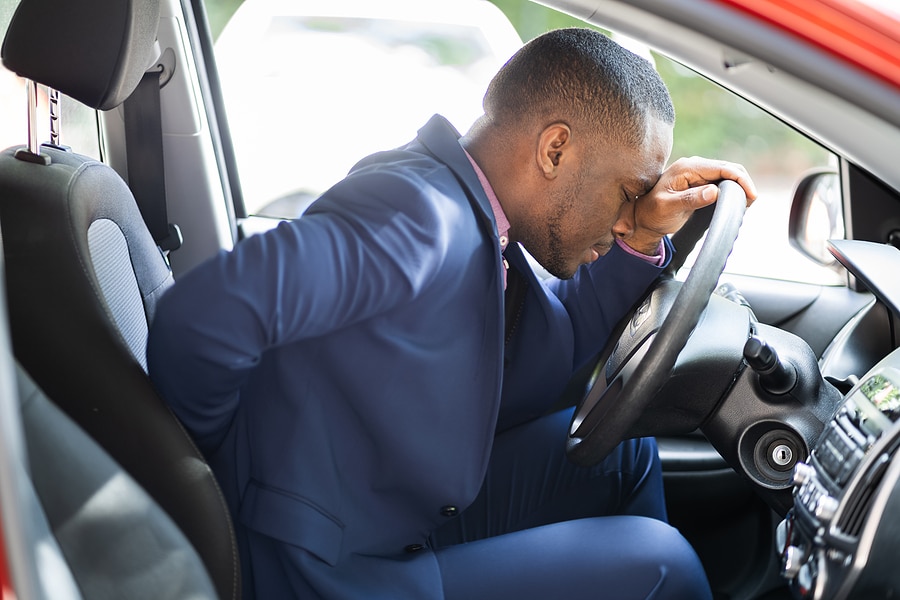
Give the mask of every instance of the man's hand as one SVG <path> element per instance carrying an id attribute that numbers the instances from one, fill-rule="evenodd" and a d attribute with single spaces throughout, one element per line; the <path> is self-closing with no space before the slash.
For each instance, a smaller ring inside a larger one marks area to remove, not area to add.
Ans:
<path id="1" fill-rule="evenodd" d="M 748 206 L 757 198 L 757 190 L 745 168 L 739 164 L 696 157 L 678 159 L 664 171 L 650 192 L 637 198 L 635 202 L 624 206 L 623 210 L 633 209 L 631 234 L 623 236 L 623 241 L 636 251 L 651 255 L 655 254 L 663 236 L 674 233 L 680 229 L 695 210 L 716 202 L 718 195 L 718 182 L 727 178 L 736 182 L 745 190 Z"/>

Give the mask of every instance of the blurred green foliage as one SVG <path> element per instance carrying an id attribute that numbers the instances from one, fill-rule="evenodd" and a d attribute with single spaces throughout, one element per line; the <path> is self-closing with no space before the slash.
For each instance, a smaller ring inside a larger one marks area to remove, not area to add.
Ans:
<path id="1" fill-rule="evenodd" d="M 684 67 L 658 55 L 654 55 L 657 68 L 672 93 L 678 115 L 672 156 L 703 155 L 742 163 L 755 175 L 778 177 L 780 173 L 793 173 L 828 163 L 828 154 L 823 149 L 768 114 Z M 501 9 L 525 42 L 550 29 L 586 25 L 582 20 L 527 0 L 489 0 Z M 214 38 L 218 35 L 242 0 L 206 0 L 207 12 Z"/>
<path id="2" fill-rule="evenodd" d="M 533 2 L 529 0 L 489 0 L 501 9 L 519 33 L 523 40 L 527 41 L 551 29 L 570 27 L 586 26 L 585 22 L 569 15 Z"/>
<path id="3" fill-rule="evenodd" d="M 677 117 L 672 157 L 695 155 L 707 156 L 742 163 L 756 176 L 791 174 L 828 163 L 828 153 L 819 146 L 762 110 L 670 59 L 653 53 L 656 66 L 671 93 L 676 109 Z M 525 42 L 548 30 L 562 27 L 589 26 L 582 20 L 527 0 L 490 0 L 504 12 Z"/>

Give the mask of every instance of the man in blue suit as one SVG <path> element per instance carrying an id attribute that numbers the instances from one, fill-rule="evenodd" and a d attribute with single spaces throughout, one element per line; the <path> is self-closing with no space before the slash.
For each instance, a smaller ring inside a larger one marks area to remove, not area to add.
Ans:
<path id="1" fill-rule="evenodd" d="M 671 149 L 674 114 L 667 90 L 650 64 L 592 30 L 553 31 L 530 42 L 498 73 L 485 94 L 483 118 L 462 138 L 444 119 L 435 116 L 407 146 L 367 157 L 298 219 L 237 244 L 186 275 L 164 296 L 151 330 L 147 359 L 153 380 L 211 462 L 234 514 L 247 598 L 361 598 L 426 599 L 607 597 L 709 599 L 710 589 L 694 552 L 665 519 L 659 464 L 653 440 L 628 440 L 596 468 L 578 468 L 565 460 L 564 442 L 571 411 L 547 414 L 573 372 L 603 347 L 612 329 L 663 269 L 673 251 L 665 235 L 678 229 L 695 208 L 715 202 L 718 179 L 736 179 L 754 199 L 753 185 L 741 166 L 695 158 L 664 168 Z M 554 277 L 544 281 L 534 273 L 523 247 Z"/>

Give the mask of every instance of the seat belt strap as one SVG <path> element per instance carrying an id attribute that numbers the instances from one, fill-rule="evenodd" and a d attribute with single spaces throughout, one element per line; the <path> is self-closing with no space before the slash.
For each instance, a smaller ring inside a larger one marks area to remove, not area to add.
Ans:
<path id="1" fill-rule="evenodd" d="M 161 249 L 166 252 L 176 250 L 182 245 L 182 237 L 178 226 L 168 222 L 166 200 L 160 94 L 160 69 L 146 72 L 135 90 L 124 103 L 124 115 L 126 139 L 127 165 L 129 184 L 143 218 L 152 236 Z"/>

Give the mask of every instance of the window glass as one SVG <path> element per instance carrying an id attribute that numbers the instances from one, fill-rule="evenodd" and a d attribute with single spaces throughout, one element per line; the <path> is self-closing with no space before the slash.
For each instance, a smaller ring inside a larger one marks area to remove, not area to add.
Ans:
<path id="1" fill-rule="evenodd" d="M 500 23 L 456 15 L 456 19 L 418 19 L 389 11 L 401 1 L 372 3 L 340 0 L 323 7 L 321 2 L 280 3 L 273 0 L 207 0 L 214 36 L 220 29 L 215 50 L 248 214 L 290 218 L 299 215 L 314 198 L 369 153 L 403 144 L 435 112 L 446 115 L 462 132 L 480 113 L 480 101 L 489 79 L 521 42 L 554 27 L 585 26 L 583 22 L 525 0 L 491 0 L 509 18 Z M 789 245 L 788 218 L 794 185 L 812 168 L 836 168 L 836 156 L 757 107 L 674 62 L 620 38 L 621 43 L 653 60 L 671 91 L 678 115 L 672 157 L 699 155 L 743 163 L 755 180 L 761 196 L 747 214 L 725 272 L 822 284 L 844 284 L 846 278 L 834 268 L 815 263 Z M 514 43 L 508 42 L 510 23 L 519 31 Z"/>
<path id="2" fill-rule="evenodd" d="M 725 269 L 729 273 L 832 285 L 844 284 L 846 280 L 839 269 L 818 264 L 796 250 L 788 241 L 788 220 L 794 188 L 803 175 L 815 169 L 837 169 L 837 157 L 829 151 L 742 98 L 716 85 L 686 68 L 663 57 L 654 56 L 657 68 L 671 91 L 677 114 L 672 157 L 700 155 L 741 163 L 747 168 L 758 188 L 759 198 L 745 215 L 741 230 Z M 686 267 L 694 261 L 689 258 Z"/>
<path id="3" fill-rule="evenodd" d="M 754 178 L 761 196 L 746 214 L 739 236 L 725 269 L 729 273 L 830 285 L 846 285 L 846 276 L 842 269 L 818 264 L 795 249 L 788 241 L 788 219 L 794 186 L 810 169 L 822 168 L 837 171 L 837 157 L 827 150 L 747 101 L 678 64 L 626 39 L 616 38 L 623 45 L 653 61 L 670 90 L 677 114 L 672 157 L 699 155 L 742 163 Z M 525 41 L 553 28 L 587 25 L 578 19 L 527 0 L 490 0 L 504 11 Z M 895 0 L 866 0 L 875 3 L 890 3 Z M 846 234 L 841 229 L 832 237 L 842 237 Z M 688 269 L 694 260 L 691 256 L 684 266 Z"/>
<path id="4" fill-rule="evenodd" d="M 24 83 L 0 64 L 0 148 L 5 148 L 27 141 L 27 130 L 25 118 L 27 104 Z M 17 0 L 0 0 L 0 31 L 5 32 L 17 4 Z"/>
<path id="5" fill-rule="evenodd" d="M 494 20 L 478 21 L 472 13 L 485 14 L 483 2 L 457 2 L 457 10 L 449 14 L 437 4 L 404 1 L 371 3 L 343 1 L 332 4 L 301 2 L 288 4 L 263 0 L 248 0 L 238 9 L 215 42 L 215 53 L 247 214 L 295 218 L 323 191 L 342 178 L 361 157 L 407 143 L 435 112 L 442 114 L 464 132 L 481 113 L 481 98 L 491 77 L 521 43 L 511 24 L 492 6 Z"/>
<path id="6" fill-rule="evenodd" d="M 59 94 L 59 145 L 71 147 L 77 153 L 99 160 L 101 156 L 99 131 L 96 111 L 62 94 Z M 0 67 L 0 127 L 0 147 L 25 146 L 28 142 L 27 107 L 27 82 L 4 68 Z M 37 143 L 50 143 L 50 125 L 48 91 L 46 87 L 38 85 L 37 117 Z"/>

